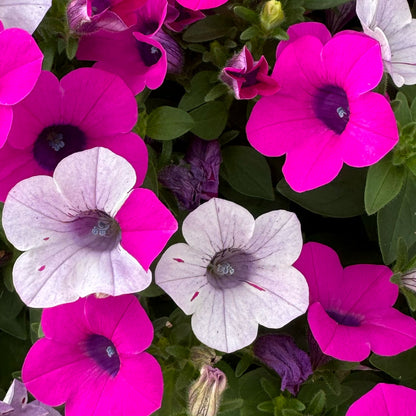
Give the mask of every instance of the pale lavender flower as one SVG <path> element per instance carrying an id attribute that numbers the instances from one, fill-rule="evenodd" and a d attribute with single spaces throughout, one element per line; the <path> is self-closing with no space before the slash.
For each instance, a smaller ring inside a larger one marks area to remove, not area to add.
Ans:
<path id="1" fill-rule="evenodd" d="M 256 339 L 258 324 L 278 329 L 305 312 L 308 306 L 308 288 L 305 278 L 292 265 L 299 255 L 302 247 L 302 239 L 299 221 L 293 213 L 281 210 L 269 212 L 255 219 L 246 209 L 232 202 L 221 199 L 213 198 L 190 213 L 183 222 L 182 233 L 187 244 L 182 243 L 173 245 L 164 253 L 156 268 L 155 275 L 156 283 L 166 291 L 186 314 L 192 314 L 192 328 L 197 338 L 206 345 L 221 351 L 232 352 L 248 345 Z"/>

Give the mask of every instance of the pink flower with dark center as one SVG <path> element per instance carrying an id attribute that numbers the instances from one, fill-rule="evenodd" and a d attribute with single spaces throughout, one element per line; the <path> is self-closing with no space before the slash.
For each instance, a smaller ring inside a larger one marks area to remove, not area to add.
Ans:
<path id="1" fill-rule="evenodd" d="M 29 307 L 49 307 L 73 301 L 93 293 L 101 293 L 114 296 L 141 291 L 151 283 L 150 265 L 177 228 L 177 221 L 152 191 L 140 188 L 132 189 L 137 181 L 133 167 L 123 158 L 104 148 L 98 147 L 69 155 L 58 164 L 52 176 L 35 176 L 19 182 L 9 193 L 3 209 L 3 226 L 8 239 L 16 248 L 25 252 L 16 260 L 13 270 L 13 280 L 17 293 Z"/>
<path id="2" fill-rule="evenodd" d="M 197 10 L 192 10 L 184 7 L 175 0 L 168 0 L 167 14 L 165 19 L 164 24 L 167 28 L 175 32 L 182 32 L 186 27 L 195 22 L 204 18 L 205 18 L 205 14 Z"/>
<path id="3" fill-rule="evenodd" d="M 70 29 L 79 34 L 88 34 L 103 29 L 110 31 L 121 31 L 136 23 L 136 11 L 145 4 L 147 0 L 71 0 L 67 7 L 67 14 Z"/>
<path id="4" fill-rule="evenodd" d="M 350 31 L 339 32 L 332 38 L 326 27 L 319 23 L 301 23 L 291 27 L 288 32 L 291 40 L 280 43 L 276 53 L 277 59 L 272 76 L 282 87 L 275 95 L 262 98 L 256 103 L 246 127 L 248 139 L 254 148 L 266 156 L 286 156 L 283 172 L 288 183 L 296 192 L 302 192 L 327 184 L 337 176 L 344 162 L 353 167 L 368 166 L 375 163 L 391 150 L 398 141 L 398 132 L 395 118 L 389 103 L 384 96 L 369 91 L 380 83 L 383 72 L 380 47 L 377 41 L 363 34 Z"/>
<path id="5" fill-rule="evenodd" d="M 93 68 L 82 68 L 71 72 L 59 81 L 51 72 L 43 71 L 33 91 L 23 102 L 14 106 L 14 117 L 8 141 L 0 151 L 0 200 L 4 201 L 10 189 L 21 180 L 36 175 L 50 175 L 61 160 L 72 153 L 98 146 L 106 147 L 125 158 L 134 166 L 137 176 L 137 187 L 143 182 L 147 168 L 147 150 L 142 139 L 131 131 L 137 120 L 137 104 L 131 91 L 120 78 L 112 74 Z"/>
<path id="6" fill-rule="evenodd" d="M 187 8 L 193 10 L 208 9 L 217 7 L 227 2 L 227 0 L 178 0 L 178 3 Z"/>
<path id="7" fill-rule="evenodd" d="M 411 348 L 416 345 L 416 323 L 414 319 L 393 308 L 398 296 L 398 286 L 390 282 L 392 272 L 387 266 L 379 265 L 360 264 L 343 268 L 335 251 L 324 245 L 310 242 L 304 245 L 301 255 L 294 265 L 306 278 L 309 286 L 310 298 L 310 305 L 308 311 L 308 321 L 312 334 L 325 354 L 344 361 L 361 361 L 368 357 L 371 351 L 382 356 L 392 356 Z"/>
<path id="8" fill-rule="evenodd" d="M 268 74 L 269 66 L 263 55 L 258 62 L 254 60 L 248 48 L 244 46 L 240 53 L 236 55 L 228 62 L 226 67 L 221 71 L 220 78 L 223 82 L 231 87 L 237 99 L 253 99 L 256 95 L 267 96 L 275 94 L 279 89 L 278 82 Z"/>
<path id="9" fill-rule="evenodd" d="M 371 390 L 351 405 L 346 414 L 346 416 L 368 416 L 372 415 L 377 416 L 412 416 L 415 414 L 416 402 L 416 391 L 405 386 L 381 383 L 379 383 Z"/>
<path id="10" fill-rule="evenodd" d="M 43 54 L 32 37 L 24 30 L 15 28 L 4 30 L 0 21 L 0 148 L 4 145 L 10 130 L 13 118 L 13 111 L 12 106 L 18 103 L 28 95 L 35 85 L 41 72 Z"/>
<path id="11" fill-rule="evenodd" d="M 65 416 L 73 416 L 117 415 L 124 416 L 148 416 L 160 407 L 163 393 L 163 382 L 161 369 L 154 357 L 143 351 L 150 346 L 153 336 L 153 328 L 151 322 L 137 299 L 132 295 L 98 299 L 93 295 L 75 302 L 43 310 L 41 324 L 45 337 L 37 341 L 29 351 L 22 368 L 22 379 L 28 389 L 36 398 L 49 405 L 56 406 L 65 403 Z"/>
<path id="12" fill-rule="evenodd" d="M 103 30 L 81 37 L 77 53 L 77 59 L 97 61 L 93 66 L 119 75 L 136 95 L 146 87 L 156 89 L 163 83 L 167 70 L 167 54 L 162 44 L 167 39 L 159 39 L 158 33 L 166 16 L 167 0 L 153 0 L 148 2 L 136 12 L 137 23 L 122 32 L 111 32 Z"/>

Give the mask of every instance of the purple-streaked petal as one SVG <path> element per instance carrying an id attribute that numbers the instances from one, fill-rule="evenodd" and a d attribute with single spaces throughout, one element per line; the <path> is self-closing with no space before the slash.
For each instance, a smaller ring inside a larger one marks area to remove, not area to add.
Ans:
<path id="1" fill-rule="evenodd" d="M 121 246 L 127 251 L 147 270 L 152 262 L 162 250 L 171 236 L 177 231 L 177 221 L 168 209 L 164 206 L 153 192 L 147 189 L 134 189 L 118 212 L 115 217 L 121 228 Z"/>
<path id="2" fill-rule="evenodd" d="M 194 313 L 199 304 L 200 298 L 199 299 L 200 290 L 208 284 L 206 273 L 207 273 L 207 267 L 211 259 L 195 248 L 189 246 L 186 244 L 180 243 L 169 247 L 164 253 L 156 266 L 155 275 L 155 282 L 172 297 L 176 304 L 188 315 Z"/>
<path id="3" fill-rule="evenodd" d="M 250 213 L 244 208 L 232 202 L 221 199 L 214 198 L 209 201 L 201 205 L 187 216 L 183 223 L 182 232 L 187 243 L 191 246 L 198 247 L 199 250 L 209 255 L 213 255 L 226 248 L 241 248 L 247 244 L 253 234 L 255 223 L 254 219 Z"/>
<path id="4" fill-rule="evenodd" d="M 23 383 L 16 379 L 14 379 L 3 400 L 6 403 L 10 405 L 15 409 L 16 413 L 20 411 L 22 406 L 23 405 L 27 404 L 28 400 L 27 390 Z"/>
<path id="5" fill-rule="evenodd" d="M 78 212 L 87 211 L 94 209 L 102 211 L 111 216 L 115 215 L 127 197 L 129 192 L 136 182 L 136 176 L 133 167 L 123 158 L 115 154 L 106 148 L 98 147 L 81 152 L 75 153 L 67 157 L 60 162 L 55 169 L 53 177 L 60 191 L 71 204 Z M 77 174 L 74 176 L 74 170 Z"/>

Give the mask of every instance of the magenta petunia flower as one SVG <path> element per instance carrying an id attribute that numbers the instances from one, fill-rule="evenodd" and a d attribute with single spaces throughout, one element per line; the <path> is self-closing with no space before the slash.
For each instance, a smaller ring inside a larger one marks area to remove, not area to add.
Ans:
<path id="1" fill-rule="evenodd" d="M 147 0 L 71 0 L 67 7 L 67 14 L 69 26 L 71 30 L 79 34 L 88 34 L 103 29 L 110 31 L 121 31 L 136 23 L 136 11 L 145 4 Z"/>
<path id="2" fill-rule="evenodd" d="M 182 32 L 186 27 L 195 22 L 204 18 L 205 18 L 205 14 L 198 10 L 192 10 L 184 7 L 175 0 L 168 0 L 167 14 L 165 19 L 164 24 L 167 28 L 175 32 Z"/>
<path id="3" fill-rule="evenodd" d="M 66 403 L 65 416 L 93 416 L 97 415 L 146 416 L 160 408 L 163 391 L 163 382 L 161 369 L 154 357 L 143 351 L 149 347 L 153 338 L 153 328 L 151 322 L 137 299 L 132 294 L 102 299 L 91 296 L 81 299 L 76 302 L 43 310 L 41 324 L 45 337 L 37 341 L 29 351 L 22 368 L 22 379 L 31 394 L 45 403 L 54 406 Z"/>
<path id="4" fill-rule="evenodd" d="M 228 61 L 227 66 L 223 68 L 219 76 L 222 81 L 233 89 L 234 94 L 237 99 L 253 99 L 256 95 L 267 96 L 275 94 L 280 89 L 277 81 L 268 75 L 269 65 L 263 55 L 258 62 L 254 60 L 248 48 L 245 45 L 240 52 Z"/>
<path id="5" fill-rule="evenodd" d="M 361 361 L 369 356 L 370 351 L 383 356 L 392 356 L 411 348 L 416 345 L 416 323 L 414 319 L 396 310 L 393 306 L 398 296 L 398 286 L 390 282 L 392 272 L 387 266 L 379 265 L 360 264 L 343 268 L 335 251 L 324 245 L 310 242 L 304 245 L 301 255 L 294 265 L 306 278 L 309 285 L 310 297 L 310 304 L 308 312 L 308 321 L 312 333 L 323 353 L 344 361 Z"/>
<path id="6" fill-rule="evenodd" d="M 104 148 L 94 148 L 73 154 L 62 160 L 55 169 L 53 176 L 35 176 L 20 182 L 10 191 L 5 203 L 3 213 L 3 226 L 8 240 L 20 250 L 25 252 L 16 260 L 13 270 L 13 280 L 17 293 L 29 307 L 49 307 L 69 302 L 93 293 L 102 293 L 115 296 L 126 293 L 134 293 L 144 289 L 151 283 L 151 272 L 147 269 L 177 228 L 177 221 L 151 190 L 137 188 L 132 190 L 136 180 L 135 170 L 125 159 Z"/>
<path id="7" fill-rule="evenodd" d="M 227 0 L 178 0 L 178 3 L 187 8 L 193 10 L 208 9 L 217 7 L 227 2 Z"/>
<path id="8" fill-rule="evenodd" d="M 274 96 L 261 98 L 254 108 L 246 127 L 248 139 L 254 148 L 268 156 L 286 156 L 283 172 L 288 183 L 296 192 L 302 192 L 327 184 L 337 176 L 344 162 L 352 167 L 361 167 L 374 164 L 393 148 L 399 139 L 395 117 L 388 101 L 384 96 L 369 91 L 377 86 L 383 73 L 379 42 L 361 33 L 349 31 L 340 32 L 332 38 L 325 26 L 319 23 L 302 23 L 292 26 L 288 32 L 291 40 L 280 43 L 276 53 L 277 59 L 272 75 L 282 87 Z"/>
<path id="9" fill-rule="evenodd" d="M 351 405 L 346 414 L 346 416 L 367 416 L 371 415 L 378 416 L 414 416 L 416 405 L 416 391 L 405 386 L 381 383 L 379 383 L 371 390 Z"/>
<path id="10" fill-rule="evenodd" d="M 81 37 L 77 53 L 77 59 L 97 61 L 93 66 L 119 75 L 136 95 L 146 87 L 156 89 L 163 83 L 167 70 L 167 55 L 162 43 L 166 39 L 159 39 L 158 33 L 166 16 L 167 6 L 167 0 L 153 0 L 148 2 L 136 12 L 137 23 L 122 32 L 111 32 L 103 30 Z"/>
<path id="11" fill-rule="evenodd" d="M 0 415 L 3 416 L 62 416 L 59 412 L 52 408 L 36 400 L 32 401 L 28 404 L 28 397 L 26 387 L 21 381 L 14 379 L 4 398 L 0 403 Z"/>
<path id="12" fill-rule="evenodd" d="M 18 103 L 28 95 L 35 85 L 41 72 L 43 54 L 32 37 L 24 30 L 15 28 L 3 30 L 3 25 L 0 21 L 0 125 L 0 148 L 4 145 L 10 130 L 13 118 L 13 111 L 12 106 Z"/>
<path id="13" fill-rule="evenodd" d="M 192 328 L 197 338 L 205 344 L 220 351 L 231 352 L 242 348 L 253 342 L 257 334 L 258 324 L 272 328 L 280 328 L 305 312 L 308 304 L 308 289 L 305 279 L 292 265 L 298 257 L 301 250 L 302 240 L 299 221 L 294 214 L 283 210 L 269 212 L 255 219 L 246 209 L 232 202 L 214 198 L 192 211 L 183 222 L 182 233 L 187 244 L 181 243 L 170 246 L 162 256 L 155 269 L 155 280 L 187 315 L 192 314 Z"/>
<path id="14" fill-rule="evenodd" d="M 0 152 L 0 200 L 4 201 L 9 190 L 19 181 L 34 175 L 51 175 L 59 161 L 72 153 L 97 146 L 103 146 L 126 158 L 136 170 L 138 187 L 143 182 L 147 168 L 147 150 L 143 141 L 139 136 L 130 132 L 137 120 L 137 104 L 130 90 L 118 76 L 92 68 L 82 68 L 71 72 L 59 81 L 51 72 L 43 71 L 36 86 L 28 97 L 21 103 L 14 106 L 14 119 L 7 142 Z"/>

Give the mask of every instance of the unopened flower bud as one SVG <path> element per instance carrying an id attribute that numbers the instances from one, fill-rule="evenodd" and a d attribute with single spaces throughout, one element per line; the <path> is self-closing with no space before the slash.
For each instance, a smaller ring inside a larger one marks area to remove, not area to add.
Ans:
<path id="1" fill-rule="evenodd" d="M 189 393 L 189 416 L 216 416 L 217 414 L 222 394 L 226 387 L 227 383 L 225 374 L 220 370 L 207 365 L 204 365 L 201 369 L 199 378 L 191 387 Z"/>
<path id="2" fill-rule="evenodd" d="M 190 356 L 191 360 L 198 369 L 204 365 L 213 365 L 217 363 L 222 357 L 216 355 L 215 350 L 211 348 L 204 345 L 196 346 L 191 348 Z"/>
<path id="3" fill-rule="evenodd" d="M 277 27 L 284 21 L 285 17 L 281 2 L 274 0 L 268 0 L 264 5 L 261 12 L 260 17 L 260 21 L 263 28 L 267 31 L 269 31 Z"/>

